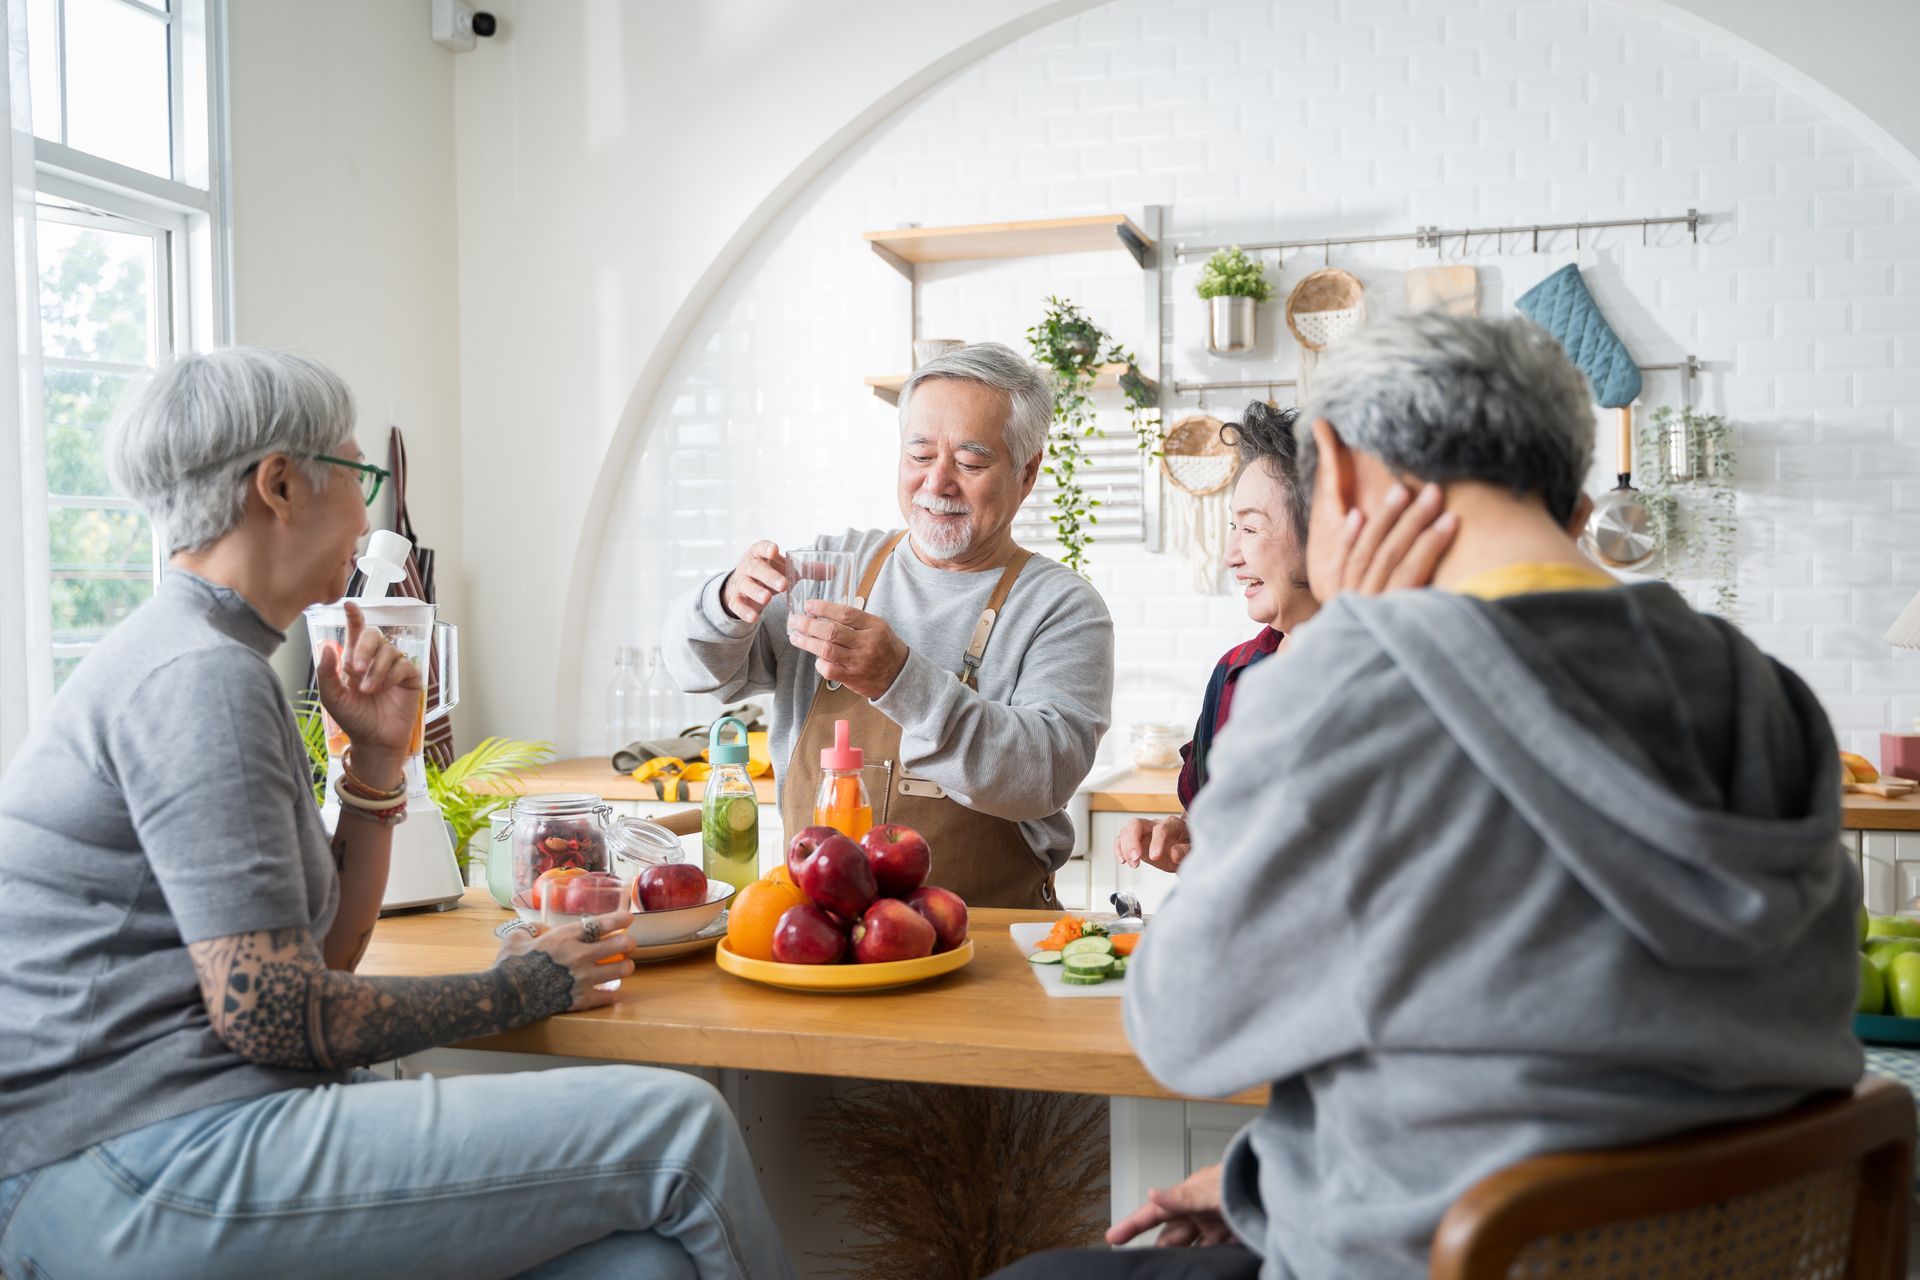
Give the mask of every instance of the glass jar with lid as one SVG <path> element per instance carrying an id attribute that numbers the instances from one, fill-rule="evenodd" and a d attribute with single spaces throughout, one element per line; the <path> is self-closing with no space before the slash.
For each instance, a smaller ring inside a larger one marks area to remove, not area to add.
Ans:
<path id="1" fill-rule="evenodd" d="M 557 868 L 574 868 L 585 871 L 611 872 L 607 833 L 613 810 L 600 796 L 584 793 L 525 795 L 513 800 L 508 821 L 495 837 L 508 845 L 509 888 L 512 895 L 524 894 L 541 874 Z"/>
<path id="2" fill-rule="evenodd" d="M 1180 725 L 1162 722 L 1137 722 L 1130 727 L 1130 754 L 1135 768 L 1148 769 L 1176 768 L 1181 764 L 1180 749 L 1188 739 L 1190 730 Z"/>

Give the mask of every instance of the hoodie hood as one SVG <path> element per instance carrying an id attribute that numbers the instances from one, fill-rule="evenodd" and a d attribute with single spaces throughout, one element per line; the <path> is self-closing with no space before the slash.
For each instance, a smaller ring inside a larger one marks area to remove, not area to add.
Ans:
<path id="1" fill-rule="evenodd" d="M 1539 835 L 1552 856 L 1633 936 L 1663 962 L 1681 968 L 1722 970 L 1746 967 L 1792 947 L 1822 907 L 1850 888 L 1846 862 L 1837 847 L 1840 795 L 1836 746 L 1824 712 L 1805 684 L 1721 620 L 1695 613 L 1664 583 L 1531 595 L 1488 602 L 1431 589 L 1366 600 L 1343 596 L 1332 604 L 1370 632 L 1467 756 Z M 1570 663 L 1583 637 L 1603 637 L 1610 648 Z"/>

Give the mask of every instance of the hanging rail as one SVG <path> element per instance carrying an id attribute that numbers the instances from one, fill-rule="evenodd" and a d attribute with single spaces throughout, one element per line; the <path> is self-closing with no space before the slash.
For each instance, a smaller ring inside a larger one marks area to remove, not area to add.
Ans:
<path id="1" fill-rule="evenodd" d="M 1298 389 L 1298 380 L 1291 378 L 1257 379 L 1237 380 L 1175 381 L 1170 388 L 1175 395 L 1202 395 L 1214 391 L 1267 389 L 1269 393 L 1278 388 Z M 1690 406 L 1692 380 L 1702 371 L 1698 358 L 1690 354 L 1675 363 L 1638 364 L 1637 368 L 1643 373 L 1664 372 L 1679 372 L 1682 376 L 1683 406 Z"/>
<path id="2" fill-rule="evenodd" d="M 1355 236 L 1338 236 L 1254 243 L 1241 243 L 1239 247 L 1249 252 L 1280 251 L 1321 247 L 1324 255 L 1331 246 L 1413 241 L 1418 249 L 1433 248 L 1437 255 L 1445 239 L 1456 238 L 1464 243 L 1473 237 L 1531 236 L 1533 251 L 1537 252 L 1539 236 L 1544 232 L 1574 231 L 1577 249 L 1581 233 L 1588 230 L 1639 227 L 1646 243 L 1648 229 L 1655 226 L 1685 225 L 1696 244 L 1702 216 L 1691 207 L 1685 215 L 1632 219 L 1533 224 L 1502 227 L 1447 229 L 1423 225 L 1411 232 Z M 1173 249 L 1176 261 L 1212 253 L 1232 245 L 1189 246 L 1178 242 Z"/>

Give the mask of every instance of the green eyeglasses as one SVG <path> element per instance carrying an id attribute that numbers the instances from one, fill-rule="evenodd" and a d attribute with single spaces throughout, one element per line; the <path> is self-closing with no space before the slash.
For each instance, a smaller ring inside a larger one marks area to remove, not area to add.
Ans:
<path id="1" fill-rule="evenodd" d="M 366 505 L 371 506 L 378 494 L 383 482 L 392 474 L 388 470 L 371 464 L 324 455 L 311 455 L 313 460 L 348 468 L 358 473 L 358 479 L 364 495 Z"/>
<path id="2" fill-rule="evenodd" d="M 308 459 L 348 468 L 358 473 L 357 479 L 363 493 L 365 504 L 370 507 L 380 491 L 382 484 L 392 473 L 388 470 L 371 464 L 324 455 L 299 455 Z M 259 468 L 261 462 L 255 461 L 243 471 L 242 476 L 250 475 Z"/>

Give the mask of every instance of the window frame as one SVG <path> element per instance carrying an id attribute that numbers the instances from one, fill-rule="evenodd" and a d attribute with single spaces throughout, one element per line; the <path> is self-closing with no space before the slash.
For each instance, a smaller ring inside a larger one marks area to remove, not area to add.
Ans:
<path id="1" fill-rule="evenodd" d="M 166 22 L 168 53 L 171 179 L 36 136 L 33 140 L 36 219 L 96 223 L 106 229 L 153 235 L 165 241 L 153 287 L 162 292 L 152 350 L 157 360 L 188 351 L 208 350 L 231 341 L 233 323 L 225 30 L 226 0 L 111 0 Z M 51 520 L 56 509 L 130 510 L 134 505 L 124 498 L 55 496 L 48 488 L 44 369 L 81 367 L 98 372 L 146 372 L 105 362 L 48 360 L 43 353 L 37 309 L 20 338 L 25 399 L 33 410 L 22 424 L 24 584 L 24 621 L 25 709 L 28 726 L 45 714 L 55 691 L 54 674 L 58 660 L 82 656 L 97 643 L 55 642 L 52 632 Z M 56 38 L 61 138 L 67 137 L 67 74 L 63 25 Z M 24 727 L 8 726 L 0 736 L 0 765 L 24 735 Z M 155 585 L 165 557 L 157 542 L 151 548 Z M 39 289 L 39 262 L 23 288 Z M 54 0 L 54 14 L 64 15 L 66 0 Z"/>

